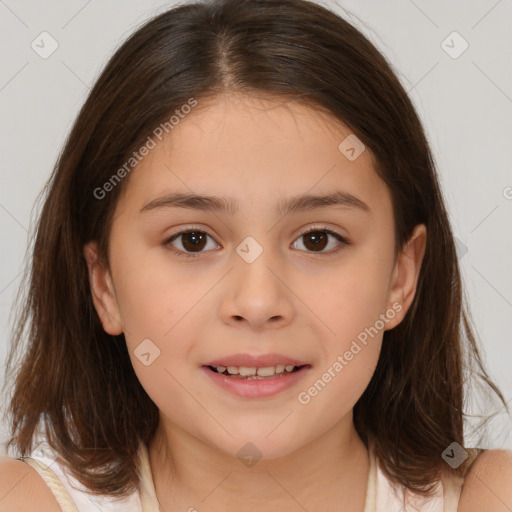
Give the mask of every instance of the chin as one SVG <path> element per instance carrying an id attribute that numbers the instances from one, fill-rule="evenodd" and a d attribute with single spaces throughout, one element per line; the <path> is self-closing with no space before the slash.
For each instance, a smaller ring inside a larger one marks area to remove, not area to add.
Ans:
<path id="1" fill-rule="evenodd" d="M 287 429 L 280 426 L 276 428 L 279 422 L 275 422 L 270 429 L 267 423 L 263 426 L 259 427 L 252 425 L 240 430 L 231 429 L 226 427 L 233 437 L 225 436 L 223 446 L 216 446 L 230 456 L 238 458 L 242 462 L 249 460 L 248 468 L 252 460 L 256 460 L 260 461 L 278 459 L 289 455 L 300 448 L 301 444 L 295 430 Z"/>

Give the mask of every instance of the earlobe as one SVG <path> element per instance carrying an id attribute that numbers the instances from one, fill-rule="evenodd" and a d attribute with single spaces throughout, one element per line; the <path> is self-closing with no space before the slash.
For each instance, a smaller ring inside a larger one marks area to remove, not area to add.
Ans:
<path id="1" fill-rule="evenodd" d="M 388 307 L 393 307 L 393 304 L 400 304 L 402 307 L 399 314 L 396 315 L 393 322 L 389 323 L 387 329 L 391 329 L 400 323 L 405 316 L 414 299 L 420 272 L 426 248 L 427 232 L 424 224 L 420 224 L 415 227 L 409 240 L 399 254 L 397 258 L 393 272 L 389 296 Z"/>
<path id="2" fill-rule="evenodd" d="M 119 307 L 110 271 L 105 263 L 98 257 L 98 248 L 96 242 L 90 242 L 84 246 L 84 255 L 88 268 L 90 288 L 93 302 L 103 327 L 106 332 L 112 335 L 118 335 L 123 332 L 123 328 L 120 316 Z"/>

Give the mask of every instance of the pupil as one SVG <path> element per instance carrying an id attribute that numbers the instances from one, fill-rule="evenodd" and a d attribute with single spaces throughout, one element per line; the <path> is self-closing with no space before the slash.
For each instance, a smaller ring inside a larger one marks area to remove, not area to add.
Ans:
<path id="1" fill-rule="evenodd" d="M 184 235 L 183 245 L 187 250 L 192 249 L 202 249 L 205 244 L 205 238 L 204 234 L 195 232 L 189 232 Z"/>
<path id="2" fill-rule="evenodd" d="M 325 233 L 321 232 L 313 232 L 306 235 L 306 240 L 312 242 L 312 246 L 310 247 L 309 247 L 307 242 L 305 243 L 306 247 L 316 249 L 321 249 L 325 248 L 327 237 Z"/>

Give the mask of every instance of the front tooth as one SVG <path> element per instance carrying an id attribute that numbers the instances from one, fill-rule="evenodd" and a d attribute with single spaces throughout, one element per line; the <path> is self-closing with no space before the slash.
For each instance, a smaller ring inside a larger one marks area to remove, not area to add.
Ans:
<path id="1" fill-rule="evenodd" d="M 271 367 L 262 367 L 257 370 L 257 375 L 263 377 L 268 377 L 274 375 L 275 371 L 276 370 L 274 366 L 269 366 Z"/>
<path id="2" fill-rule="evenodd" d="M 217 366 L 216 369 L 218 373 L 223 373 L 226 369 L 226 367 L 222 366 Z"/>
<path id="3" fill-rule="evenodd" d="M 253 367 L 239 367 L 238 372 L 240 376 L 244 377 L 248 376 L 252 376 L 256 375 L 257 368 Z"/>
<path id="4" fill-rule="evenodd" d="M 232 375 L 238 374 L 239 368 L 235 366 L 228 366 L 227 369 L 228 373 Z"/>
<path id="5" fill-rule="evenodd" d="M 286 371 L 290 372 L 294 369 L 294 365 L 286 365 L 285 367 Z"/>
<path id="6" fill-rule="evenodd" d="M 285 365 L 276 365 L 275 368 L 275 373 L 279 374 L 284 372 L 285 368 Z"/>

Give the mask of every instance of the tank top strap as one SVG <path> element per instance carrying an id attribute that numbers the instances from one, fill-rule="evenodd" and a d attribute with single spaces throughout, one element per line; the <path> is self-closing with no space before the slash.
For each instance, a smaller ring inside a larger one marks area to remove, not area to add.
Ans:
<path id="1" fill-rule="evenodd" d="M 453 476 L 443 479 L 443 481 L 444 512 L 457 512 L 458 505 L 464 480 L 462 477 Z"/>
<path id="2" fill-rule="evenodd" d="M 457 512 L 459 502 L 464 482 L 465 477 L 473 463 L 481 453 L 485 451 L 484 449 L 474 448 L 467 448 L 468 457 L 465 463 L 465 468 L 463 476 L 458 476 L 452 475 L 443 479 L 444 497 L 444 512 Z"/>
<path id="3" fill-rule="evenodd" d="M 364 512 L 376 512 L 377 508 L 377 465 L 376 460 L 372 446 L 370 444 L 369 451 L 369 457 L 370 463 L 368 479 L 367 484 L 366 499 L 365 503 Z"/>
<path id="4" fill-rule="evenodd" d="M 145 443 L 141 441 L 138 454 L 141 471 L 140 487 L 140 496 L 143 512 L 160 512 L 160 508 L 155 489 L 150 464 L 149 455 L 149 451 Z"/>
<path id="5" fill-rule="evenodd" d="M 31 465 L 39 474 L 43 479 L 51 491 L 60 506 L 62 512 L 78 512 L 78 509 L 72 499 L 68 492 L 60 480 L 50 467 L 35 459 L 30 457 L 21 457 L 17 459 Z"/>

